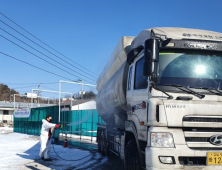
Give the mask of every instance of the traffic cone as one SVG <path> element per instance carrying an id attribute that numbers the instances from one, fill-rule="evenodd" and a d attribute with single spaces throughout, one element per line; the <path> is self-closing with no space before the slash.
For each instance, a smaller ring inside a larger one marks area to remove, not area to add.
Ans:
<path id="1" fill-rule="evenodd" d="M 66 133 L 64 144 L 64 148 L 67 147 L 67 135 Z"/>

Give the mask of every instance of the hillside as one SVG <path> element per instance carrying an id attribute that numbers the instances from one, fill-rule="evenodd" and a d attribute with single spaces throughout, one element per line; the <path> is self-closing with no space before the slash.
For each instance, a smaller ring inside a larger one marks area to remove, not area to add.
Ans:
<path id="1" fill-rule="evenodd" d="M 15 89 L 10 89 L 7 85 L 3 84 L 0 84 L 0 101 L 7 100 L 5 101 L 9 101 L 11 100 L 9 99 L 13 100 L 13 96 L 12 95 L 10 99 L 10 94 L 11 95 L 16 94 L 18 94 L 20 93 L 14 90 Z"/>

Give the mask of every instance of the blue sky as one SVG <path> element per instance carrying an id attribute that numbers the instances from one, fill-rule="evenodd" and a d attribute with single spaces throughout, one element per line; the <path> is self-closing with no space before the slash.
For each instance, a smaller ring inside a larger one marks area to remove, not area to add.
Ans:
<path id="1" fill-rule="evenodd" d="M 136 0 L 114 0 L 110 1 L 94 0 L 68 0 L 64 1 L 58 0 L 34 0 L 0 0 L 0 11 L 5 15 L 46 43 L 55 49 L 91 71 L 92 77 L 83 73 L 72 66 L 63 62 L 26 39 L 0 22 L 1 28 L 7 31 L 28 44 L 73 70 L 79 72 L 92 79 L 96 79 L 102 70 L 121 36 L 134 36 L 138 35 L 140 31 L 153 27 L 182 27 L 203 29 L 222 32 L 222 11 L 221 9 L 222 1 L 218 0 L 209 1 L 205 0 Z M 31 88 L 37 88 L 36 84 L 19 84 L 22 83 L 39 83 L 57 82 L 62 79 L 56 76 L 46 73 L 4 56 L 0 54 L 0 61 L 1 65 L 0 70 L 0 82 L 8 84 L 10 88 L 14 88 L 22 93 L 30 92 Z M 67 77 L 72 80 L 77 80 L 80 75 L 68 69 L 69 74 L 54 67 L 44 62 L 18 47 L 0 37 L 0 51 L 62 76 Z M 0 20 L 8 24 L 26 36 L 30 38 L 68 62 L 76 66 L 75 64 L 45 46 L 12 23 L 0 15 Z M 44 56 L 23 44 L 0 29 L 0 34 L 5 37 L 27 49 L 37 55 L 53 63 Z M 63 84 L 62 90 L 76 93 L 82 88 L 76 85 L 67 85 Z M 42 84 L 41 89 L 53 89 L 58 90 L 58 84 Z M 83 76 L 83 80 L 95 84 L 95 80 L 90 80 Z M 54 94 L 41 94 L 43 95 L 58 96 Z M 79 67 L 82 71 L 89 72 L 83 68 Z M 84 87 L 85 91 L 91 89 Z M 76 77 L 70 74 L 76 74 Z M 59 66 L 57 62 L 54 64 Z"/>

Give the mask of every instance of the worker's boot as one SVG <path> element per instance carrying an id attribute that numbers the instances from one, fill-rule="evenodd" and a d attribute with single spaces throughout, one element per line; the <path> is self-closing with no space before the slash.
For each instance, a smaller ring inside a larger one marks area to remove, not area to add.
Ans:
<path id="1" fill-rule="evenodd" d="M 52 159 L 50 158 L 46 158 L 48 159 L 44 159 L 44 161 L 52 161 Z"/>

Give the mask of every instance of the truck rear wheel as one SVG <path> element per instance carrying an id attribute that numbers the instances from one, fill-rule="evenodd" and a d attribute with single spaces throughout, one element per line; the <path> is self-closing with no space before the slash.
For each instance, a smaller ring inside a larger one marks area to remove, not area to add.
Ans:
<path id="1" fill-rule="evenodd" d="M 135 140 L 131 140 L 127 143 L 125 151 L 125 170 L 140 170 L 142 169 L 141 166 L 140 162 L 139 157 L 137 146 Z"/>
<path id="2" fill-rule="evenodd" d="M 100 138 L 100 145 L 101 151 L 103 155 L 108 155 L 108 142 L 104 131 L 101 131 Z"/>
<path id="3" fill-rule="evenodd" d="M 101 140 L 100 131 L 98 129 L 98 135 L 97 139 L 98 143 L 98 152 L 101 152 Z"/>

